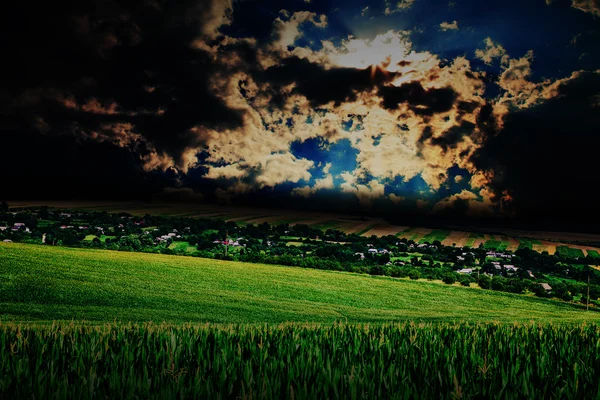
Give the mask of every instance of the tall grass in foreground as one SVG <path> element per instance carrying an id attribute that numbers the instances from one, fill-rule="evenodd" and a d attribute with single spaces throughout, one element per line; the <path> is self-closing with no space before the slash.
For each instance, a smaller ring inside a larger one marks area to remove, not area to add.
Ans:
<path id="1" fill-rule="evenodd" d="M 340 324 L 330 326 L 293 324 L 270 326 L 163 325 L 143 324 L 88 326 L 79 324 L 43 326 L 0 324 L 0 399 L 34 398 L 70 398 L 93 399 L 116 398 L 288 398 L 293 399 L 316 398 L 568 398 L 600 398 L 600 329 L 599 325 L 477 324 L 421 324 L 405 323 L 380 325 Z"/>

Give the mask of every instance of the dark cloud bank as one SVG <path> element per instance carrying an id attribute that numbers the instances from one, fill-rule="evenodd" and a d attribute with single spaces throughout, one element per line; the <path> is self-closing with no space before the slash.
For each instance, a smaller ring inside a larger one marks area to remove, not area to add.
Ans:
<path id="1" fill-rule="evenodd" d="M 217 71 L 233 73 L 236 67 L 222 64 L 205 50 L 189 46 L 200 37 L 209 45 L 214 39 L 206 27 L 215 4 L 200 1 L 156 2 L 120 2 L 100 1 L 39 4 L 27 1 L 4 12 L 5 70 L 0 91 L 0 135 L 2 180 L 0 198 L 63 199 L 131 199 L 148 200 L 166 187 L 187 186 L 213 200 L 215 189 L 228 183 L 205 180 L 202 168 L 184 174 L 172 168 L 147 169 L 141 161 L 158 152 L 172 158 L 176 166 L 187 149 L 203 145 L 200 137 L 189 134 L 189 129 L 199 125 L 217 130 L 242 126 L 242 113 L 227 106 L 211 89 L 210 77 Z M 492 121 L 490 105 L 481 109 L 477 124 L 485 134 L 482 145 L 472 157 L 479 169 L 493 171 L 492 189 L 499 198 L 508 190 L 513 198 L 506 204 L 508 219 L 479 219 L 485 223 L 528 224 L 532 227 L 595 229 L 600 221 L 596 191 L 600 184 L 600 75 L 585 73 L 559 87 L 559 95 L 538 106 L 509 112 L 500 131 Z M 260 72 L 256 66 L 256 48 L 239 42 L 221 50 L 237 53 L 244 61 L 243 68 L 277 92 L 282 87 L 294 83 L 293 91 L 306 97 L 312 107 L 354 100 L 359 93 L 374 90 L 385 108 L 392 109 L 406 103 L 416 113 L 425 117 L 449 110 L 459 102 L 453 88 L 425 89 L 418 81 L 392 87 L 386 85 L 395 75 L 352 68 L 327 68 L 296 56 Z M 371 209 L 363 209 L 349 194 L 328 192 L 308 200 L 291 196 L 289 192 L 266 189 L 240 195 L 236 202 L 260 206 L 271 205 L 372 214 L 381 213 L 393 220 L 427 222 L 418 210 L 375 203 Z M 436 138 L 424 132 L 421 140 L 447 150 L 476 127 L 466 122 Z M 466 213 L 466 201 L 457 199 L 448 213 L 438 216 L 436 221 L 454 222 Z M 273 96 L 271 107 L 281 107 L 284 99 Z M 458 106 L 468 113 L 475 109 L 465 101 Z M 136 126 L 135 135 L 127 131 L 127 123 Z"/>

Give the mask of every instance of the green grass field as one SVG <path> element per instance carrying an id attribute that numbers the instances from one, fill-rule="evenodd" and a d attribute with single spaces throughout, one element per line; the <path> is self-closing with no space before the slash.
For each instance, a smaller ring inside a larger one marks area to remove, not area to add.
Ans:
<path id="1" fill-rule="evenodd" d="M 190 244 L 189 242 L 185 241 L 173 241 L 169 246 L 170 249 L 177 250 L 185 252 L 192 252 L 197 250 L 197 247 Z"/>
<path id="2" fill-rule="evenodd" d="M 557 246 L 556 249 L 556 253 L 563 256 L 568 257 L 574 258 L 579 257 L 584 257 L 583 251 L 581 249 L 571 248 L 567 246 Z"/>
<path id="3" fill-rule="evenodd" d="M 599 251 L 591 250 L 587 250 L 588 257 L 589 256 L 595 258 L 600 258 L 600 253 L 597 252 Z"/>
<path id="4" fill-rule="evenodd" d="M 447 230 L 433 230 L 433 231 L 427 234 L 421 239 L 420 239 L 419 243 L 424 243 L 426 242 L 431 244 L 432 243 L 437 240 L 438 241 L 442 242 L 446 237 L 450 235 L 451 231 Z"/>
<path id="5" fill-rule="evenodd" d="M 484 244 L 484 248 L 499 251 L 507 250 L 505 249 L 508 247 L 509 243 L 504 241 L 493 239 L 489 240 L 487 240 Z"/>
<path id="6" fill-rule="evenodd" d="M 154 254 L 0 243 L 0 399 L 54 398 L 59 399 L 141 398 L 152 399 L 211 398 L 267 399 L 360 398 L 598 398 L 600 394 L 600 312 L 584 310 L 579 306 L 532 297 L 421 281 L 400 280 L 345 273 Z"/>
<path id="7" fill-rule="evenodd" d="M 338 220 L 328 220 L 312 225 L 313 228 L 322 229 L 320 230 L 335 229 L 339 229 L 344 225 Z"/>
<path id="8" fill-rule="evenodd" d="M 52 226 L 59 223 L 58 221 L 54 221 L 44 220 L 40 219 L 39 221 L 38 219 L 37 227 L 41 228 L 45 227 Z"/>
<path id="9" fill-rule="evenodd" d="M 92 240 L 99 237 L 95 235 L 86 235 L 86 236 L 83 240 L 83 241 L 88 242 L 94 241 Z M 107 238 L 108 239 L 112 239 L 111 240 L 116 238 L 116 236 L 111 236 L 101 235 L 99 238 L 101 242 L 105 242 Z"/>
<path id="10" fill-rule="evenodd" d="M 465 246 L 468 247 L 473 247 L 474 244 L 476 239 L 474 238 L 470 238 L 466 241 Z"/>
<path id="11" fill-rule="evenodd" d="M 538 245 L 542 243 L 538 240 L 533 239 L 519 238 L 518 241 L 519 241 L 519 245 L 518 248 L 520 249 L 524 248 L 533 249 L 533 245 Z"/>
<path id="12" fill-rule="evenodd" d="M 17 244 L 0 244 L 0 320 L 36 320 L 143 321 L 244 323 L 311 322 L 351 321 L 374 322 L 408 320 L 438 321 L 496 321 L 507 322 L 537 320 L 548 321 L 595 321 L 600 319 L 600 312 L 585 312 L 575 305 L 520 295 L 451 286 L 423 281 L 413 281 L 336 272 L 175 256 Z"/>

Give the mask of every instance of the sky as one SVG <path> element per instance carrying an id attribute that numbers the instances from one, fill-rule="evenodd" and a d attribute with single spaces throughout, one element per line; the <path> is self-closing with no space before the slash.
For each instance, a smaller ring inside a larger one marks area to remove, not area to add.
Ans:
<path id="1" fill-rule="evenodd" d="M 599 222 L 596 193 L 600 180 L 600 0 L 441 1 L 419 0 L 265 0 L 103 1 L 37 3 L 27 0 L 7 8 L 2 16 L 5 70 L 0 95 L 1 199 L 156 199 L 304 208 L 402 217 L 413 215 L 435 218 L 497 218 L 510 220 Z"/>

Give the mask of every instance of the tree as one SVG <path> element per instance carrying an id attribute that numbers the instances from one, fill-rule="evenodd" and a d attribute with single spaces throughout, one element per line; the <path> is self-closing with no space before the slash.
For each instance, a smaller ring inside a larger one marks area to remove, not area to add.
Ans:
<path id="1" fill-rule="evenodd" d="M 478 280 L 478 285 L 483 289 L 490 289 L 491 287 L 491 279 L 486 275 L 480 275 L 479 279 Z"/>
<path id="2" fill-rule="evenodd" d="M 470 284 L 471 280 L 466 276 L 460 276 L 458 280 L 461 285 L 466 287 L 470 287 Z"/>
<path id="3" fill-rule="evenodd" d="M 443 278 L 443 282 L 447 284 L 452 284 L 456 282 L 456 278 L 451 274 L 446 274 Z"/>
<path id="4" fill-rule="evenodd" d="M 420 278 L 420 274 L 418 270 L 412 269 L 409 273 L 408 275 L 411 280 L 418 280 Z"/>
<path id="5" fill-rule="evenodd" d="M 383 265 L 388 264 L 386 263 L 390 262 L 390 255 L 388 254 L 382 254 L 378 259 L 378 264 Z"/>
<path id="6" fill-rule="evenodd" d="M 0 212 L 7 212 L 9 211 L 9 207 L 7 203 L 4 201 L 3 200 L 1 204 L 0 202 Z"/>
<path id="7" fill-rule="evenodd" d="M 502 277 L 498 276 L 494 276 L 491 281 L 491 286 L 492 290 L 501 291 L 505 291 L 506 287 L 506 279 Z"/>
<path id="8" fill-rule="evenodd" d="M 376 265 L 372 267 L 371 268 L 369 272 L 370 275 L 385 275 L 385 271 L 383 267 L 380 265 Z"/>

